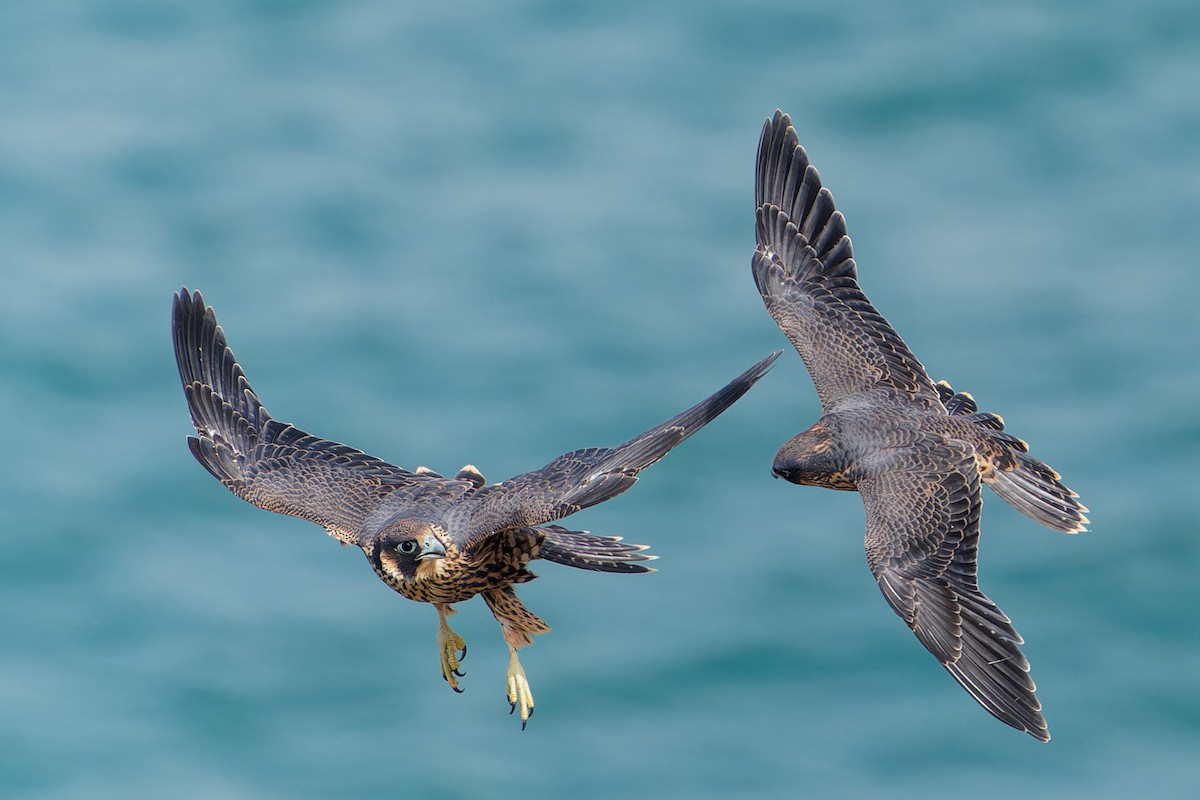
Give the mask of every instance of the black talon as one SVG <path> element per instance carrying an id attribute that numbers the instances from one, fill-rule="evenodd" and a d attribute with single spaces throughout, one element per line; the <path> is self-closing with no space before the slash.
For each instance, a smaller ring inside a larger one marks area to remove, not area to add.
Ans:
<path id="1" fill-rule="evenodd" d="M 510 715 L 512 715 L 515 711 L 516 707 L 516 703 L 514 702 L 510 702 Z"/>
<path id="2" fill-rule="evenodd" d="M 452 686 L 453 691 L 460 694 L 464 692 L 464 689 L 461 688 L 456 686 Z"/>
<path id="3" fill-rule="evenodd" d="M 460 678 L 465 677 L 466 673 L 458 669 L 452 670 L 452 672 L 455 676 Z"/>
<path id="4" fill-rule="evenodd" d="M 467 647 L 465 641 L 458 656 L 458 660 L 460 661 L 464 660 L 467 653 Z"/>

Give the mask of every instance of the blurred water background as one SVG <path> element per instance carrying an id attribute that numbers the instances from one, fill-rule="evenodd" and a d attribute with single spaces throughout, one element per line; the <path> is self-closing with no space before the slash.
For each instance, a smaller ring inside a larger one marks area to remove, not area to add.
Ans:
<path id="1" fill-rule="evenodd" d="M 6 422 L 0 481 L 0 796 L 28 798 L 943 797 L 1186 797 L 1200 785 L 1197 491 L 1200 154 L 1200 7 L 1190 0 L 1007 3 L 615 2 L 87 2 L 7 3 L 0 13 L 0 402 Z M 859 498 L 770 480 L 775 448 L 818 417 L 816 395 L 794 350 L 737 406 L 646 474 L 629 495 L 571 518 L 571 524 L 652 544 L 662 570 L 647 577 L 596 575 L 547 564 L 521 597 L 555 628 L 523 656 L 539 705 L 524 734 L 503 701 L 504 643 L 481 600 L 462 605 L 457 626 L 470 643 L 465 695 L 451 694 L 437 674 L 434 610 L 392 594 L 360 556 L 307 523 L 262 512 L 228 495 L 186 452 L 189 424 L 170 349 L 169 298 L 182 285 L 202 289 L 273 415 L 401 464 L 453 471 L 468 461 L 497 481 L 576 447 L 614 444 L 695 402 L 784 341 L 751 283 L 753 157 L 762 121 L 778 106 L 787 111 L 849 222 L 865 290 L 931 370 L 1000 414 L 1091 506 L 1095 532 L 1070 538 L 1041 528 L 986 494 L 981 583 L 1022 631 L 1054 739 L 1045 746 L 994 721 L 959 689 L 886 606 L 864 564 Z"/>

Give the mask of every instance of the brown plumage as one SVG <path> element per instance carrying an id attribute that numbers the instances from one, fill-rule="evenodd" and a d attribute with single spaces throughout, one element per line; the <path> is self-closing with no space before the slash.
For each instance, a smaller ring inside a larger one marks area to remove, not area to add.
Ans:
<path id="1" fill-rule="evenodd" d="M 543 468 L 490 486 L 470 464 L 448 479 L 427 468 L 404 469 L 350 447 L 319 438 L 272 418 L 254 393 L 202 295 L 184 289 L 173 298 L 173 337 L 183 388 L 197 435 L 187 439 L 193 455 L 211 474 L 237 496 L 264 509 L 313 521 L 342 542 L 360 547 L 380 579 L 407 598 L 433 604 L 439 615 L 438 638 L 442 675 L 457 692 L 465 643 L 447 624 L 454 605 L 480 593 L 500 624 L 510 655 L 506 692 L 514 710 L 519 707 L 523 726 L 534 709 L 533 699 L 516 651 L 550 628 L 521 604 L 512 587 L 536 577 L 527 567 L 532 560 L 543 559 L 587 570 L 627 573 L 648 572 L 643 546 L 547 524 L 622 493 L 636 482 L 638 474 L 735 403 L 768 369 L 780 353 L 767 357 L 703 402 L 617 447 L 577 450 L 554 459 Z"/>
<path id="2" fill-rule="evenodd" d="M 983 707 L 1002 721 L 1045 742 L 1049 735 L 1017 631 L 999 608 L 979 590 L 976 575 L 982 483 L 987 483 L 1005 500 L 1038 522 L 1065 533 L 1086 530 L 1086 510 L 1050 467 L 1028 455 L 1025 442 L 1005 432 L 1000 416 L 978 412 L 974 400 L 943 382 L 932 383 L 921 363 L 861 290 L 845 222 L 798 141 L 789 117 L 779 111 L 765 123 L 759 146 L 756 173 L 756 247 L 751 270 L 767 309 L 803 358 L 822 404 L 821 420 L 781 447 L 772 472 L 792 482 L 860 492 L 866 511 L 867 560 L 888 603 L 948 671 Z"/>

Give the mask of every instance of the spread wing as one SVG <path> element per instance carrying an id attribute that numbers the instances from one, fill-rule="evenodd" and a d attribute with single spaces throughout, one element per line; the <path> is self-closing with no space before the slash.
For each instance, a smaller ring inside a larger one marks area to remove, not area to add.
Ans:
<path id="1" fill-rule="evenodd" d="M 926 447 L 897 452 L 879 474 L 859 484 L 867 519 L 866 549 L 869 564 L 888 603 L 902 617 L 922 643 L 985 709 L 1007 724 L 1045 741 L 1050 738 L 1029 672 L 1029 664 L 1018 647 L 1023 641 L 1006 615 L 978 589 L 976 565 L 981 505 L 980 479 L 971 444 L 956 440 L 934 440 Z"/>
<path id="2" fill-rule="evenodd" d="M 576 450 L 558 457 L 542 468 L 478 490 L 461 501 L 453 534 L 462 546 L 507 528 L 539 525 L 556 520 L 619 495 L 636 483 L 638 473 L 658 461 L 676 446 L 709 423 L 746 393 L 768 370 L 781 353 L 776 352 L 759 362 L 726 386 L 695 406 L 617 447 Z"/>
<path id="3" fill-rule="evenodd" d="M 199 292 L 189 293 L 186 288 L 175 295 L 172 321 L 176 357 L 187 403 L 198 436 L 187 438 L 192 454 L 218 480 L 239 497 L 264 509 L 317 522 L 342 542 L 358 543 L 358 532 L 371 512 L 383 501 L 402 489 L 416 494 L 462 484 L 462 492 L 471 489 L 471 484 L 415 474 L 342 444 L 314 437 L 292 426 L 272 419 L 256 395 L 226 342 L 225 335 Z"/>
<path id="4" fill-rule="evenodd" d="M 765 124 L 760 141 L 756 169 L 756 249 L 752 261 L 752 272 L 767 309 L 803 358 L 825 411 L 830 412 L 847 395 L 871 392 L 884 395 L 890 402 L 909 402 L 932 408 L 940 405 L 939 395 L 918 359 L 860 289 L 851 245 L 843 215 L 835 209 L 831 193 L 823 187 L 816 169 L 811 166 L 788 116 L 779 111 Z"/>

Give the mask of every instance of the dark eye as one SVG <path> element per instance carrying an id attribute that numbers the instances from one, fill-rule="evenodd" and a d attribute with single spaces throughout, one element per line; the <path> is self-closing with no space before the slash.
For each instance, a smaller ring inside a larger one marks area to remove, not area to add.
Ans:
<path id="1" fill-rule="evenodd" d="M 398 544 L 396 549 L 400 552 L 406 554 L 411 554 L 417 551 L 417 545 L 415 541 L 411 540 L 406 540 Z"/>

